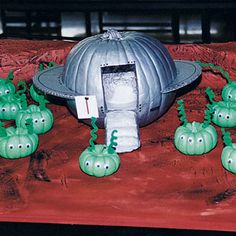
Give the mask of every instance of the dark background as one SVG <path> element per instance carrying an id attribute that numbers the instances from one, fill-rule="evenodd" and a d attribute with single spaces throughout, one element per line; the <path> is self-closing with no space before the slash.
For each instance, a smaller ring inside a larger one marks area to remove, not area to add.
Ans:
<path id="1" fill-rule="evenodd" d="M 232 0 L 166 0 L 122 0 L 118 1 L 110 0 L 52 0 L 48 1 L 44 0 L 0 0 L 0 7 L 1 22 L 0 29 L 1 37 L 6 37 L 36 39 L 61 39 L 78 40 L 91 35 L 103 32 L 112 27 L 121 30 L 131 30 L 142 31 L 151 34 L 160 40 L 165 43 L 203 43 L 233 41 L 236 39 L 236 28 L 235 24 L 236 18 L 236 1 Z"/>
<path id="2" fill-rule="evenodd" d="M 186 236 L 230 236 L 236 234 L 232 232 L 205 231 L 182 230 L 170 229 L 161 229 L 143 228 L 121 227 L 94 226 L 72 225 L 34 224 L 24 223 L 0 223 L 0 229 L 1 235 L 8 235 L 12 236 L 17 235 L 32 235 L 37 236 L 41 235 L 50 236 L 57 236 L 55 235 L 64 236 L 72 236 L 85 235 L 94 236 L 92 235 L 101 236 L 162 236 L 166 235 L 171 236 L 179 235 Z"/>

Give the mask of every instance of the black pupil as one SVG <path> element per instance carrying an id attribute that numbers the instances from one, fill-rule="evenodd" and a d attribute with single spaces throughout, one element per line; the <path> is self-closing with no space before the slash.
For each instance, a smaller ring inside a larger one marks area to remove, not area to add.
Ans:
<path id="1" fill-rule="evenodd" d="M 229 119 L 229 116 L 226 116 L 227 119 Z"/>
<path id="2" fill-rule="evenodd" d="M 37 121 L 39 120 L 35 120 L 35 123 L 39 122 Z"/>
<path id="3" fill-rule="evenodd" d="M 228 159 L 228 163 L 231 163 L 233 161 L 229 160 Z"/>
<path id="4" fill-rule="evenodd" d="M 28 143 L 26 147 L 29 148 L 30 146 Z"/>
<path id="5" fill-rule="evenodd" d="M 22 148 L 22 145 L 19 145 L 19 148 Z"/>
<path id="6" fill-rule="evenodd" d="M 219 117 L 221 117 L 221 114 L 219 114 Z"/>
<path id="7" fill-rule="evenodd" d="M 97 166 L 98 167 L 100 167 L 99 163 Z"/>
<path id="8" fill-rule="evenodd" d="M 43 122 L 46 120 L 42 119 L 42 123 Z"/>
<path id="9" fill-rule="evenodd" d="M 110 167 L 106 166 L 106 170 L 107 169 Z"/>
<path id="10" fill-rule="evenodd" d="M 10 149 L 13 149 L 13 146 L 10 146 Z"/>
<path id="11" fill-rule="evenodd" d="M 86 165 L 88 166 L 89 164 L 87 161 Z"/>
<path id="12" fill-rule="evenodd" d="M 10 91 L 6 91 L 7 95 L 9 92 Z"/>
<path id="13" fill-rule="evenodd" d="M 6 109 L 4 108 L 2 109 L 3 113 Z"/>
<path id="14" fill-rule="evenodd" d="M 202 142 L 202 139 L 200 139 L 199 142 Z"/>
<path id="15" fill-rule="evenodd" d="M 189 142 L 192 142 L 192 139 L 189 139 Z"/>

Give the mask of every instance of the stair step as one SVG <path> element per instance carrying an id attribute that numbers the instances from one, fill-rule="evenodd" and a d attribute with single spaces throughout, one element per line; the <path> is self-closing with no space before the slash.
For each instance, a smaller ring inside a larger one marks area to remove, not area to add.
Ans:
<path id="1" fill-rule="evenodd" d="M 106 113 L 105 123 L 109 123 L 110 128 L 111 127 L 115 127 L 119 126 L 120 127 L 137 126 L 137 116 L 136 112 L 132 111 L 111 111 Z"/>
<path id="2" fill-rule="evenodd" d="M 134 137 L 128 136 L 124 137 L 118 137 L 117 141 L 118 143 L 117 147 L 116 148 L 116 152 L 120 153 L 129 152 L 130 152 L 138 148 L 139 146 L 140 148 L 140 143 L 139 139 Z"/>
<path id="3" fill-rule="evenodd" d="M 107 130 L 107 137 L 111 137 L 111 134 L 113 130 L 115 129 L 119 132 L 116 133 L 116 135 L 118 138 L 123 137 L 133 137 L 138 138 L 139 134 L 137 131 L 137 127 L 133 126 L 134 127 L 128 127 L 130 128 L 124 127 L 114 127 L 114 129 L 110 129 Z"/>
<path id="4" fill-rule="evenodd" d="M 118 139 L 116 140 L 118 144 L 116 147 L 116 151 L 119 153 L 132 151 L 136 149 L 140 146 L 139 133 L 139 127 L 137 123 L 137 116 L 136 112 L 132 111 L 109 111 L 111 112 L 107 112 L 105 120 L 106 134 L 106 142 L 108 146 L 110 143 L 111 134 L 113 130 L 117 130 L 118 131 L 116 135 Z"/>

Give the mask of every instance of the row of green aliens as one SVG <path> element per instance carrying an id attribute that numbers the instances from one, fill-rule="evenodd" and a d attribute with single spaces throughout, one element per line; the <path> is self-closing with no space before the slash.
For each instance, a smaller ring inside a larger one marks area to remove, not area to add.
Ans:
<path id="1" fill-rule="evenodd" d="M 38 146 L 38 136 L 47 132 L 52 128 L 54 120 L 51 110 L 46 107 L 46 105 L 49 101 L 45 99 L 44 95 L 31 84 L 29 91 L 32 99 L 36 104 L 28 104 L 26 94 L 27 90 L 27 86 L 25 82 L 21 81 L 17 84 L 18 89 L 17 90 L 13 82 L 14 76 L 11 71 L 6 79 L 0 77 L 0 120 L 13 120 L 15 125 L 5 128 L 4 123 L 0 121 L 0 157 L 10 159 L 17 159 L 28 156 L 35 152 Z M 79 158 L 79 166 L 83 172 L 89 175 L 97 177 L 102 177 L 110 175 L 117 171 L 120 165 L 120 159 L 118 155 L 115 151 L 116 141 L 117 137 L 114 135 L 117 131 L 113 131 L 111 136 L 110 145 L 108 146 L 101 144 L 94 144 L 97 137 L 96 133 L 98 129 L 96 125 L 96 118 L 92 117 L 91 122 L 92 128 L 91 133 L 91 137 L 89 141 L 90 145 L 81 154 Z M 44 66 L 41 64 L 39 67 L 39 72 L 43 70 Z M 55 64 L 53 63 L 49 63 L 49 68 Z"/>
<path id="2" fill-rule="evenodd" d="M 32 86 L 30 88 L 30 94 L 32 98 L 38 105 L 27 103 L 26 93 L 27 87 L 25 82 L 19 81 L 17 92 L 13 80 L 14 77 L 11 71 L 6 79 L 0 77 L 0 120 L 15 120 L 15 126 L 5 128 L 3 122 L 0 122 L 0 157 L 11 159 L 16 159 L 30 155 L 37 149 L 38 143 L 38 135 L 48 132 L 52 128 L 54 119 L 51 111 L 46 106 L 47 101 L 43 95 Z M 175 146 L 181 152 L 187 155 L 201 155 L 209 152 L 217 145 L 218 139 L 215 127 L 211 125 L 211 122 L 222 128 L 223 139 L 225 146 L 222 152 L 221 158 L 223 167 L 232 173 L 236 173 L 236 145 L 230 137 L 230 133 L 225 131 L 225 128 L 231 128 L 236 127 L 236 83 L 231 80 L 228 73 L 218 66 L 208 63 L 197 62 L 203 67 L 211 67 L 213 70 L 218 71 L 225 77 L 227 83 L 222 90 L 222 101 L 214 101 L 214 93 L 211 88 L 206 88 L 206 93 L 210 102 L 206 107 L 204 121 L 201 123 L 195 121 L 191 123 L 187 121 L 184 105 L 182 100 L 178 100 L 180 118 L 182 125 L 176 129 L 174 140 Z M 99 174 L 90 173 L 89 161 L 87 159 L 87 155 L 81 155 L 86 156 L 85 160 L 80 159 L 80 166 L 83 171 L 88 174 L 98 177 L 109 175 L 116 171 L 119 165 L 118 162 L 112 170 L 106 167 L 106 173 L 97 173 Z M 116 154 L 111 147 L 107 148 L 109 156 Z M 89 151 L 90 152 L 95 148 L 105 147 L 98 145 L 91 145 Z M 43 71 L 43 65 L 40 64 L 39 71 Z M 53 64 L 48 65 L 53 67 Z M 81 167 L 84 163 L 84 168 Z"/>
<path id="3" fill-rule="evenodd" d="M 16 159 L 20 158 L 25 157 L 31 154 L 37 149 L 38 145 L 38 135 L 48 132 L 52 128 L 54 119 L 51 110 L 46 107 L 46 103 L 48 103 L 44 96 L 31 85 L 30 90 L 30 95 L 37 105 L 35 104 L 28 104 L 26 94 L 27 90 L 27 86 L 25 82 L 21 81 L 17 84 L 17 89 L 13 82 L 14 76 L 12 70 L 8 75 L 6 79 L 0 77 L 0 119 L 6 121 L 11 120 L 15 121 L 13 126 L 8 127 L 4 127 L 3 121 L 0 121 L 0 157 L 11 159 Z M 42 63 L 39 67 L 39 71 L 43 71 L 44 67 Z M 53 67 L 53 64 L 48 65 Z"/>
<path id="4" fill-rule="evenodd" d="M 188 122 L 184 108 L 184 105 L 182 99 L 177 102 L 179 106 L 178 109 L 182 125 L 177 128 L 175 132 L 174 141 L 175 147 L 182 153 L 188 155 L 201 155 L 209 152 L 214 149 L 217 144 L 218 140 L 217 133 L 215 127 L 210 124 L 213 123 L 221 128 L 223 140 L 225 146 L 222 152 L 221 157 L 221 161 L 224 168 L 229 171 L 236 174 L 236 143 L 233 143 L 230 136 L 230 132 L 226 132 L 224 128 L 231 128 L 236 127 L 236 83 L 231 80 L 228 73 L 220 67 L 209 63 L 196 62 L 204 68 L 211 68 L 216 71 L 222 74 L 228 83 L 223 87 L 221 95 L 222 99 L 221 101 L 215 101 L 215 96 L 213 90 L 208 87 L 205 91 L 210 103 L 206 105 L 205 115 L 203 123 L 197 122 Z"/>

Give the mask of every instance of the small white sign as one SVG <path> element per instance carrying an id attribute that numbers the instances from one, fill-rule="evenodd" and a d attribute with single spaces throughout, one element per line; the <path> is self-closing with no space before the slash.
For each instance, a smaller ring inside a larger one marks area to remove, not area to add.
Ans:
<path id="1" fill-rule="evenodd" d="M 76 96 L 75 99 L 77 114 L 77 115 L 79 119 L 83 119 L 95 117 L 99 117 L 99 113 L 98 112 L 96 96 L 92 95 L 93 96 L 89 95 L 90 96 Z"/>

